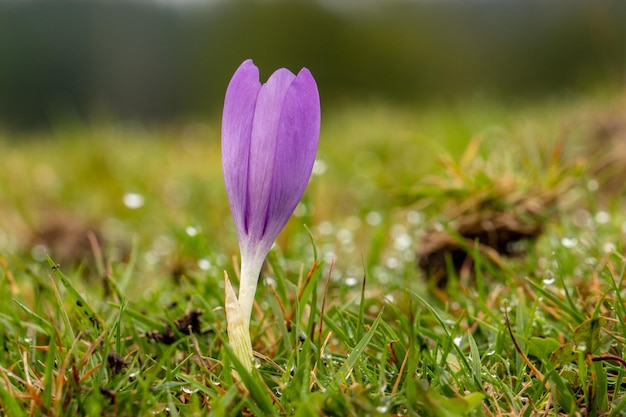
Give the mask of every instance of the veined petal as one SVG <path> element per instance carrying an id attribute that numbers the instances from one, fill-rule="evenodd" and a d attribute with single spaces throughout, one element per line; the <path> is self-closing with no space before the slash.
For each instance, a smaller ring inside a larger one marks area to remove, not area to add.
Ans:
<path id="1" fill-rule="evenodd" d="M 276 159 L 284 101 L 290 90 L 296 76 L 286 69 L 279 69 L 268 79 L 267 83 L 262 86 L 257 99 L 254 120 L 252 126 L 248 172 L 248 188 L 246 212 L 245 216 L 246 220 L 247 242 L 240 242 L 242 251 L 248 250 L 244 247 L 248 243 L 256 245 L 263 241 L 268 251 L 276 235 L 267 240 L 265 233 L 269 217 L 268 211 L 273 193 L 272 189 L 277 168 Z"/>
<path id="2" fill-rule="evenodd" d="M 247 206 L 248 172 L 252 126 L 254 118 L 257 97 L 261 88 L 258 69 L 251 60 L 247 60 L 242 63 L 233 76 L 229 84 L 226 93 L 222 121 L 222 159 L 224 179 L 231 209 L 240 243 L 244 237 L 246 226 L 245 221 Z"/>
<path id="3" fill-rule="evenodd" d="M 272 243 L 289 219 L 302 196 L 310 178 L 317 150 L 320 130 L 320 121 L 321 117 L 319 93 L 314 79 L 308 69 L 303 68 L 289 88 L 283 103 L 277 136 L 276 151 L 271 190 L 271 197 L 267 215 L 268 222 L 265 229 L 265 237 Z"/>

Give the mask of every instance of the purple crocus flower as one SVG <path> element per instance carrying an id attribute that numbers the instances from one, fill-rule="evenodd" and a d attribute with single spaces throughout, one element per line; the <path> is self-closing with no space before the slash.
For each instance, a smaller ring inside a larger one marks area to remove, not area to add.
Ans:
<path id="1" fill-rule="evenodd" d="M 222 123 L 222 160 L 226 189 L 237 232 L 241 255 L 241 274 L 239 294 L 237 298 L 226 276 L 226 308 L 229 338 L 236 354 L 245 366 L 250 370 L 252 355 L 249 336 L 249 322 L 257 283 L 264 260 L 278 234 L 286 224 L 300 200 L 310 178 L 318 143 L 320 127 L 320 106 L 318 90 L 314 79 L 308 69 L 304 68 L 296 75 L 283 68 L 273 73 L 265 84 L 260 83 L 258 69 L 251 60 L 245 60 L 235 72 L 226 91 Z M 245 327 L 245 336 L 239 336 Z"/>

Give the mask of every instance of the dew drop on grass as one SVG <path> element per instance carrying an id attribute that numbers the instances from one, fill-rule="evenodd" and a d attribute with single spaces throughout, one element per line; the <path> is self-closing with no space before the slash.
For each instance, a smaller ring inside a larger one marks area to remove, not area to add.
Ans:
<path id="1" fill-rule="evenodd" d="M 406 234 L 402 234 L 398 236 L 397 236 L 394 241 L 394 248 L 399 251 L 404 251 L 412 247 L 413 241 L 410 235 Z"/>
<path id="2" fill-rule="evenodd" d="M 185 231 L 188 236 L 193 237 L 198 235 L 198 231 L 195 227 L 191 226 L 187 226 L 189 227 L 186 227 Z"/>
<path id="3" fill-rule="evenodd" d="M 615 244 L 611 242 L 608 242 L 603 245 L 603 251 L 606 253 L 611 253 L 615 252 L 616 248 L 616 246 Z"/>
<path id="4" fill-rule="evenodd" d="M 154 251 L 149 251 L 144 254 L 144 259 L 147 264 L 152 265 L 156 265 L 158 262 L 159 258 L 158 254 Z"/>
<path id="5" fill-rule="evenodd" d="M 610 220 L 610 214 L 605 211 L 598 211 L 595 216 L 595 221 L 599 224 L 605 224 L 609 222 Z"/>
<path id="6" fill-rule="evenodd" d="M 576 238 L 565 238 L 565 237 L 561 239 L 561 243 L 564 247 L 568 248 L 572 248 L 576 246 L 578 243 L 578 239 Z"/>
<path id="7" fill-rule="evenodd" d="M 254 357 L 253 360 L 253 365 L 256 369 L 260 369 L 261 367 L 261 362 L 258 358 Z"/>
<path id="8" fill-rule="evenodd" d="M 441 223 L 437 222 L 432 225 L 433 230 L 440 232 L 441 232 L 445 231 L 445 227 Z"/>
<path id="9" fill-rule="evenodd" d="M 318 232 L 322 235 L 326 235 L 324 236 L 330 235 L 334 232 L 334 228 L 331 222 L 327 221 L 322 221 L 324 222 L 319 223 L 317 227 Z"/>
<path id="10" fill-rule="evenodd" d="M 197 263 L 199 268 L 204 271 L 206 271 L 210 269 L 211 267 L 211 263 L 208 259 L 204 258 L 200 258 Z"/>
<path id="11" fill-rule="evenodd" d="M 551 285 L 555 283 L 555 278 L 553 277 L 548 277 L 543 280 L 543 283 L 546 285 Z"/>
<path id="12" fill-rule="evenodd" d="M 407 221 L 411 224 L 416 225 L 421 223 L 423 219 L 423 217 L 421 213 L 417 211 L 409 211 L 407 214 Z"/>
<path id="13" fill-rule="evenodd" d="M 353 242 L 353 233 L 349 230 L 345 228 L 341 228 L 337 233 L 337 238 L 341 244 L 346 245 Z"/>
<path id="14" fill-rule="evenodd" d="M 579 351 L 584 352 L 587 350 L 587 346 L 585 342 L 584 341 L 580 341 L 575 347 L 575 350 Z"/>
<path id="15" fill-rule="evenodd" d="M 130 209 L 137 209 L 143 206 L 145 202 L 144 198 L 141 194 L 133 192 L 129 192 L 124 194 L 123 198 L 123 202 L 126 207 Z"/>
<path id="16" fill-rule="evenodd" d="M 41 244 L 36 244 L 31 250 L 31 255 L 34 260 L 40 262 L 42 262 L 46 260 L 47 248 L 45 245 Z"/>
<path id="17" fill-rule="evenodd" d="M 376 211 L 372 211 L 367 214 L 365 219 L 367 223 L 371 226 L 377 226 L 381 224 L 382 220 L 382 215 Z"/>
<path id="18" fill-rule="evenodd" d="M 334 251 L 325 251 L 323 255 L 324 261 L 328 264 L 332 263 L 337 257 Z"/>
<path id="19" fill-rule="evenodd" d="M 313 168 L 312 170 L 312 174 L 317 176 L 322 175 L 326 172 L 327 168 L 327 166 L 326 162 L 320 159 L 316 159 L 314 162 Z"/>
<path id="20" fill-rule="evenodd" d="M 294 216 L 298 218 L 303 217 L 306 215 L 307 215 L 307 206 L 301 202 L 299 202 L 296 207 L 294 211 Z"/>
<path id="21" fill-rule="evenodd" d="M 462 336 L 458 336 L 454 338 L 453 341 L 456 346 L 460 346 L 462 340 Z"/>
<path id="22" fill-rule="evenodd" d="M 224 266 L 229 260 L 227 256 L 224 254 L 218 254 L 215 258 L 215 260 L 218 266 L 219 265 Z"/>
<path id="23" fill-rule="evenodd" d="M 357 278 L 353 277 L 347 277 L 346 279 L 345 277 L 344 283 L 345 285 L 350 287 L 355 286 L 358 282 Z"/>
<path id="24" fill-rule="evenodd" d="M 595 266 L 597 263 L 597 259 L 593 257 L 589 257 L 585 258 L 584 262 L 586 265 Z M 578 270 L 579 270 L 579 268 L 575 268 Z M 605 252 L 607 252 L 606 250 L 605 248 Z M 612 251 L 607 251 L 610 252 Z"/>
<path id="25" fill-rule="evenodd" d="M 389 269 L 393 269 L 397 268 L 400 264 L 400 263 L 398 259 L 394 257 L 391 257 L 387 259 L 385 263 L 386 265 Z"/>

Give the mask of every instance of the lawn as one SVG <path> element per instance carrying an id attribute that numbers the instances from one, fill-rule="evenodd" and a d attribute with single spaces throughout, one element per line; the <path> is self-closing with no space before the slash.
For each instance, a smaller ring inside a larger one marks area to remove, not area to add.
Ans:
<path id="1" fill-rule="evenodd" d="M 154 127 L 97 120 L 88 123 L 61 121 L 47 133 L 0 132 L 0 290 L 5 294 L 0 305 L 0 414 L 11 416 L 260 415 L 334 416 L 407 415 L 459 416 L 470 415 L 626 415 L 626 326 L 624 177 L 626 125 L 625 97 L 599 93 L 592 97 L 569 96 L 510 104 L 480 98 L 412 107 L 369 101 L 324 107 L 318 157 L 305 196 L 268 257 L 257 293 L 251 328 L 256 370 L 242 373 L 228 346 L 224 310 L 224 270 L 237 283 L 238 246 L 222 180 L 218 116 L 196 123 Z"/>

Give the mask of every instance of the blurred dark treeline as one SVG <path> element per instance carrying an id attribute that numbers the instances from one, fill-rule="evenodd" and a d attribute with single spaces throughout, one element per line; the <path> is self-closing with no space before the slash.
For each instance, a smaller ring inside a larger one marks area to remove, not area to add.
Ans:
<path id="1" fill-rule="evenodd" d="M 296 71 L 303 66 L 309 67 L 317 79 L 324 104 L 339 100 L 374 97 L 411 102 L 460 96 L 480 92 L 507 97 L 520 97 L 583 89 L 597 84 L 623 86 L 626 73 L 626 0 L 500 0 L 415 2 L 380 0 L 380 6 L 368 1 L 369 7 L 348 7 L 332 10 L 314 1 L 235 1 L 206 5 L 191 2 L 182 6 L 134 1 L 83 1 L 35 0 L 27 1 L 0 1 L 0 125 L 15 127 L 41 127 L 63 116 L 87 117 L 99 111 L 125 120 L 166 121 L 220 113 L 225 88 L 234 69 L 246 58 L 253 58 L 265 79 L 275 68 L 284 66 Z"/>

